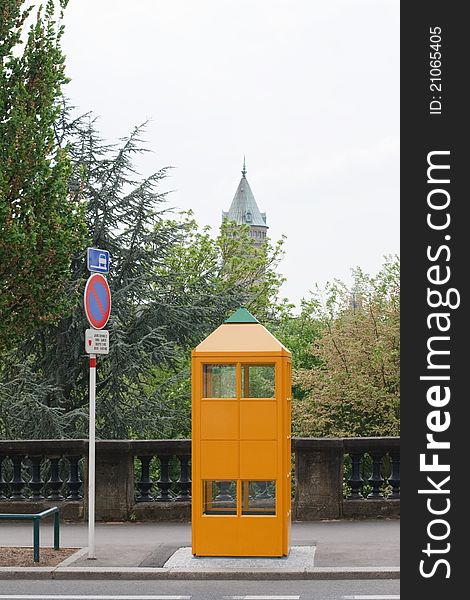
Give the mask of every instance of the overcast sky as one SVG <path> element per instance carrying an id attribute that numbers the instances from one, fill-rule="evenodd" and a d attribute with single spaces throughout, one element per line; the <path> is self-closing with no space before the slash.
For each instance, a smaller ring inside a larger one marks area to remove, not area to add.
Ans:
<path id="1" fill-rule="evenodd" d="M 247 161 L 247 177 L 261 211 L 266 211 L 272 239 L 287 234 L 286 256 L 279 270 L 288 278 L 282 293 L 296 303 L 316 284 L 338 277 L 348 281 L 351 267 L 359 265 L 372 274 L 378 270 L 384 254 L 399 253 L 399 0 L 71 0 L 66 11 L 63 46 L 71 82 L 64 90 L 81 112 L 91 110 L 100 117 L 99 128 L 108 141 L 127 135 L 133 126 L 151 118 L 146 134 L 152 153 L 140 158 L 137 166 L 144 175 L 168 165 L 174 166 L 165 188 L 174 190 L 169 203 L 181 209 L 193 209 L 199 224 L 219 228 L 222 210 L 228 210 L 238 184 L 244 153 Z"/>

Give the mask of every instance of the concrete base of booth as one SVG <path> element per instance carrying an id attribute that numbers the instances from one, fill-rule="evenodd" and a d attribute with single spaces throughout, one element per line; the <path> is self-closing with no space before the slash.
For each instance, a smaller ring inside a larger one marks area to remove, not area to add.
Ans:
<path id="1" fill-rule="evenodd" d="M 193 556 L 191 547 L 179 548 L 168 560 L 164 566 L 164 568 L 197 572 L 210 570 L 223 571 L 233 571 L 237 572 L 252 569 L 275 569 L 282 572 L 299 571 L 307 571 L 314 567 L 315 544 L 307 546 L 292 546 L 288 557 L 197 557 Z"/>

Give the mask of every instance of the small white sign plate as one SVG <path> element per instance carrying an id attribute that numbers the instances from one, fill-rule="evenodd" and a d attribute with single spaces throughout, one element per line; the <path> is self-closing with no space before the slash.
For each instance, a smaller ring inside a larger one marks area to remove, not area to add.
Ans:
<path id="1" fill-rule="evenodd" d="M 99 330 L 89 328 L 91 329 L 86 329 L 85 336 L 85 349 L 86 353 L 93 354 L 109 354 L 109 330 Z"/>

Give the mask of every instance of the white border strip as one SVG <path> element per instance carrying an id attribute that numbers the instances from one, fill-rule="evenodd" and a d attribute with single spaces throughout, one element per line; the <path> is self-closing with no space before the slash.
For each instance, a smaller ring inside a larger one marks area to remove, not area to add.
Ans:
<path id="1" fill-rule="evenodd" d="M 400 600 L 400 595 L 352 595 L 350 596 L 343 596 L 343 600 Z"/>
<path id="2" fill-rule="evenodd" d="M 180 595 L 120 595 L 116 594 L 110 595 L 57 595 L 53 594 L 41 595 L 9 595 L 0 595 L 0 600 L 190 600 L 192 596 Z"/>

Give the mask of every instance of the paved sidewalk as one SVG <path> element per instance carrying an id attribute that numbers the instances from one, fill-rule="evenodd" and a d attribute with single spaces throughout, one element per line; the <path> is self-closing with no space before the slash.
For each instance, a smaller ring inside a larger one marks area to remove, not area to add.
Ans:
<path id="1" fill-rule="evenodd" d="M 224 559 L 233 562 L 233 567 L 228 568 L 212 563 L 209 569 L 201 568 L 200 559 L 196 569 L 190 560 L 179 564 L 175 559 L 166 564 L 175 552 L 190 554 L 188 548 L 191 544 L 191 525 L 186 523 L 108 523 L 96 525 L 96 560 L 88 560 L 85 552 L 81 551 L 66 563 L 54 569 L 42 570 L 55 578 L 82 574 L 91 577 L 124 577 L 131 576 L 137 578 L 191 576 L 201 578 L 201 573 L 211 574 L 215 578 L 223 578 L 224 573 L 246 577 L 264 574 L 282 574 L 282 570 L 275 566 L 257 565 L 256 558 L 249 569 L 238 559 Z M 341 579 L 349 573 L 377 577 L 396 577 L 399 571 L 399 520 L 369 520 L 360 521 L 301 522 L 292 524 L 291 546 L 297 548 L 286 561 L 292 562 L 295 556 L 303 554 L 301 547 L 308 547 L 312 549 L 310 562 L 303 567 L 289 569 L 289 573 L 297 573 L 297 579 L 307 574 Z M 31 524 L 14 523 L 1 523 L 0 528 L 0 546 L 32 546 Z M 61 527 L 61 546 L 83 548 L 87 546 L 87 527 L 85 523 L 63 523 Z M 41 545 L 52 546 L 52 527 L 45 524 L 41 528 Z M 9 576 L 7 568 L 0 568 L 0 578 Z M 27 570 L 38 573 L 38 566 Z"/>

